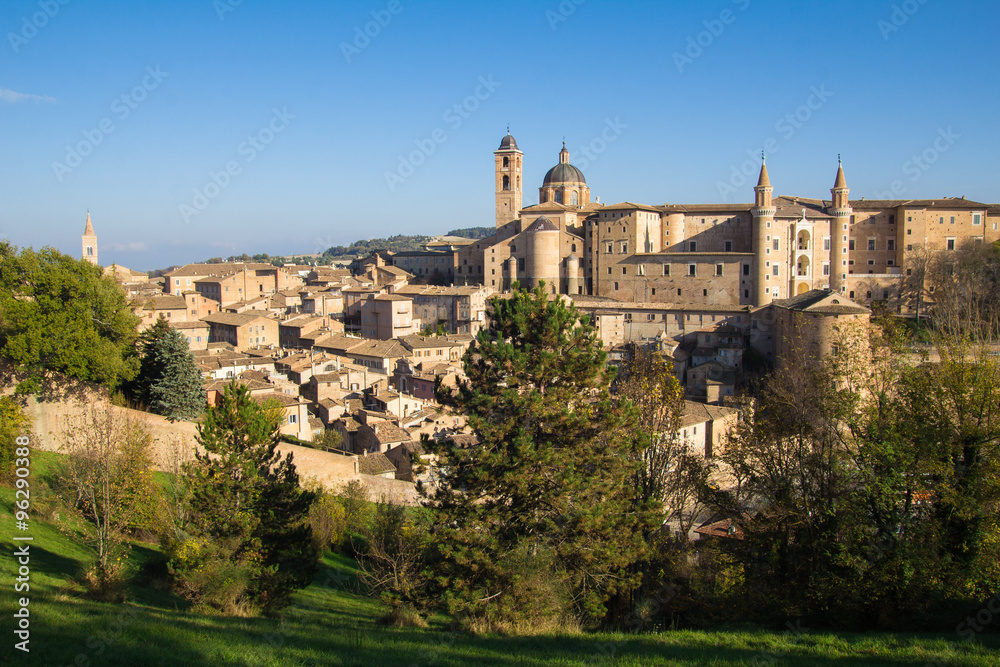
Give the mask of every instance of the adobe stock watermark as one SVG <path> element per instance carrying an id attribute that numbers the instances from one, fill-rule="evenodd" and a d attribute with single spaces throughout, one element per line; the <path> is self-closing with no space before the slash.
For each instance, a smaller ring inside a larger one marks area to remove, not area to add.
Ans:
<path id="1" fill-rule="evenodd" d="M 47 26 L 50 20 L 55 18 L 59 14 L 61 7 L 69 4 L 70 0 L 39 0 L 37 6 L 40 10 L 22 18 L 19 32 L 8 32 L 7 37 L 9 43 L 15 54 L 19 53 L 20 48 L 25 45 L 38 34 L 40 30 Z"/>
<path id="2" fill-rule="evenodd" d="M 903 174 L 909 177 L 909 183 L 916 183 L 942 156 L 950 150 L 961 136 L 953 131 L 952 126 L 945 128 L 938 128 L 937 135 L 928 147 L 919 153 L 912 156 L 903 163 L 900 168 Z M 896 179 L 890 185 L 888 190 L 874 193 L 876 199 L 895 199 L 907 192 L 907 184 L 901 179 Z"/>
<path id="3" fill-rule="evenodd" d="M 404 9 L 401 0 L 390 0 L 384 9 L 371 11 L 372 20 L 367 22 L 362 26 L 355 26 L 353 40 L 349 42 L 341 42 L 339 47 L 347 63 L 351 62 L 353 57 L 360 54 L 365 49 L 391 24 L 393 17 L 399 15 Z"/>
<path id="4" fill-rule="evenodd" d="M 545 11 L 545 16 L 552 30 L 555 31 L 561 23 L 567 21 L 569 17 L 573 15 L 579 6 L 585 3 L 586 0 L 562 0 L 555 10 L 550 9 Z"/>
<path id="5" fill-rule="evenodd" d="M 115 120 L 111 117 L 105 117 L 98 122 L 94 128 L 82 130 L 83 139 L 74 145 L 67 145 L 63 162 L 55 161 L 51 164 L 57 180 L 61 183 L 65 176 L 73 172 L 117 127 Z M 116 98 L 110 105 L 110 109 L 119 123 L 128 118 L 148 96 L 153 91 L 158 88 L 169 73 L 162 71 L 159 65 L 155 67 L 146 66 L 146 74 L 139 83 L 130 90 Z"/>
<path id="6" fill-rule="evenodd" d="M 581 170 L 585 170 L 591 165 L 607 150 L 608 146 L 616 141 L 629 126 L 621 122 L 620 117 L 616 116 L 613 120 L 605 118 L 605 124 L 601 132 L 588 143 L 581 146 L 576 154 L 582 156 L 574 159 Z"/>
<path id="7" fill-rule="evenodd" d="M 686 47 L 681 51 L 674 51 L 672 57 L 679 73 L 683 73 L 686 67 L 692 64 L 703 55 L 706 49 L 710 48 L 725 31 L 726 27 L 735 23 L 738 14 L 731 9 L 727 8 L 721 11 L 716 19 L 705 19 L 702 23 L 705 29 L 692 36 L 688 37 Z M 742 12 L 750 6 L 751 0 L 731 0 Z"/>
<path id="8" fill-rule="evenodd" d="M 929 0 L 904 0 L 902 3 L 891 5 L 891 11 L 888 19 L 879 19 L 876 24 L 885 41 L 888 41 L 893 33 L 898 32 L 920 9 Z"/>
<path id="9" fill-rule="evenodd" d="M 384 177 L 389 190 L 393 192 L 435 153 L 439 145 L 445 143 L 448 138 L 448 130 L 439 127 L 430 132 L 428 137 L 414 141 L 416 148 L 405 155 L 401 153 L 398 157 L 398 165 L 394 171 L 385 171 Z M 451 131 L 455 131 L 478 110 L 483 102 L 487 101 L 502 83 L 495 81 L 492 74 L 478 77 L 478 84 L 472 93 L 461 101 L 452 105 L 444 111 L 442 118 Z"/>
<path id="10" fill-rule="evenodd" d="M 220 171 L 209 171 L 208 180 L 201 188 L 195 186 L 190 204 L 182 202 L 179 206 L 179 212 L 185 223 L 190 223 L 192 217 L 199 215 L 231 184 L 233 178 L 241 174 L 244 166 L 254 161 L 274 140 L 276 136 L 284 131 L 295 116 L 289 113 L 286 107 L 281 109 L 273 108 L 271 118 L 260 130 L 249 136 L 237 146 L 236 153 L 244 159 L 234 159 L 227 161 Z"/>
<path id="11" fill-rule="evenodd" d="M 243 0 L 213 0 L 213 7 L 220 21 L 224 21 L 227 14 L 233 12 L 242 4 Z"/>
<path id="12" fill-rule="evenodd" d="M 774 127 L 779 136 L 768 137 L 761 145 L 768 156 L 778 153 L 782 146 L 782 142 L 791 140 L 835 94 L 828 89 L 825 84 L 810 87 L 810 93 L 804 102 L 793 110 L 785 114 L 775 122 Z M 732 164 L 728 181 L 717 181 L 717 188 L 722 199 L 726 201 L 760 172 L 760 148 L 746 149 L 748 158 L 738 165 Z"/>

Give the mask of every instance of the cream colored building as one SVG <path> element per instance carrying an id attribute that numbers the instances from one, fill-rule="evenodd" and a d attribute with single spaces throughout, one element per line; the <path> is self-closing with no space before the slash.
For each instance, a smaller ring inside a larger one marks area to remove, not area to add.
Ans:
<path id="1" fill-rule="evenodd" d="M 509 132 L 494 155 L 496 190 L 496 234 L 455 250 L 455 282 L 506 291 L 514 280 L 530 288 L 543 281 L 551 293 L 599 296 L 626 302 L 721 306 L 758 306 L 818 289 L 831 289 L 859 302 L 891 298 L 899 292 L 910 257 L 924 249 L 934 252 L 952 252 L 967 243 L 988 243 L 1000 238 L 998 207 L 960 198 L 905 200 L 852 201 L 843 166 L 838 164 L 829 199 L 775 195 L 766 164 L 762 165 L 752 204 L 649 205 L 627 202 L 608 206 L 592 201 L 584 173 L 571 164 L 565 145 L 539 188 L 539 204 L 522 207 L 524 155 Z"/>

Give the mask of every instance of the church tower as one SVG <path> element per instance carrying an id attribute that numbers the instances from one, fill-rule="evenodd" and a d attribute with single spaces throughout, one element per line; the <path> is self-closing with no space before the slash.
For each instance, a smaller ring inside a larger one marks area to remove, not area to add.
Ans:
<path id="1" fill-rule="evenodd" d="M 98 253 L 97 236 L 94 230 L 91 220 L 90 215 L 88 210 L 86 221 L 85 231 L 82 237 L 82 259 L 94 265 L 98 265 Z"/>
<path id="2" fill-rule="evenodd" d="M 502 140 L 500 147 L 495 153 L 496 203 L 496 227 L 499 228 L 516 219 L 522 207 L 522 177 L 523 153 L 518 149 L 515 138 L 510 135 L 508 127 L 508 133 Z"/>
<path id="3" fill-rule="evenodd" d="M 776 211 L 772 201 L 773 188 L 770 183 L 765 159 L 762 154 L 762 166 L 758 183 L 755 189 L 755 205 L 752 210 L 754 234 L 753 243 L 753 251 L 755 255 L 756 271 L 754 302 L 756 306 L 768 305 L 772 300 L 771 269 L 768 265 L 766 249 L 768 245 L 767 237 L 771 234 L 771 229 Z"/>
<path id="4" fill-rule="evenodd" d="M 830 288 L 835 291 L 842 292 L 846 290 L 846 280 L 848 272 L 848 259 L 847 240 L 849 233 L 849 222 L 853 211 L 849 202 L 849 191 L 842 166 L 842 162 L 838 159 L 839 164 L 834 186 L 831 190 L 832 198 L 830 214 L 833 218 L 830 231 L 831 238 L 830 277 Z"/>

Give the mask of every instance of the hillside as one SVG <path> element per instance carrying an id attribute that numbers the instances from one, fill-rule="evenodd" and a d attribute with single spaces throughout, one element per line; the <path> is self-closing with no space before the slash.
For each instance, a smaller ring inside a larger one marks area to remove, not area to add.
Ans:
<path id="1" fill-rule="evenodd" d="M 395 629 L 376 624 L 384 610 L 379 602 L 358 593 L 353 560 L 328 553 L 314 584 L 299 593 L 281 618 L 234 618 L 186 612 L 186 603 L 163 589 L 163 580 L 155 567 L 157 546 L 139 542 L 133 544 L 131 602 L 119 606 L 86 600 L 76 580 L 89 555 L 79 543 L 81 527 L 66 522 L 66 511 L 44 486 L 60 455 L 38 451 L 32 453 L 31 581 L 30 598 L 30 664 L 189 665 L 291 665 L 529 665 L 762 665 L 897 665 L 936 662 L 953 666 L 997 665 L 999 640 L 991 634 L 959 645 L 954 635 L 916 635 L 812 633 L 798 625 L 787 631 L 672 631 L 637 635 L 614 633 L 524 636 L 474 636 L 447 631 L 445 618 L 433 618 L 428 629 Z M 5 562 L 12 563 L 13 489 L 0 486 Z"/>

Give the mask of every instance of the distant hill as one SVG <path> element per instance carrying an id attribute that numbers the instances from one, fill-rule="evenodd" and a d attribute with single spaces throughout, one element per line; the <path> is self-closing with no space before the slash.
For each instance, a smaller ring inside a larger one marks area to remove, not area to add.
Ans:
<path id="1" fill-rule="evenodd" d="M 453 230 L 447 233 L 448 236 L 457 236 L 476 240 L 486 238 L 492 235 L 496 232 L 496 228 L 484 227 L 472 227 Z"/>

